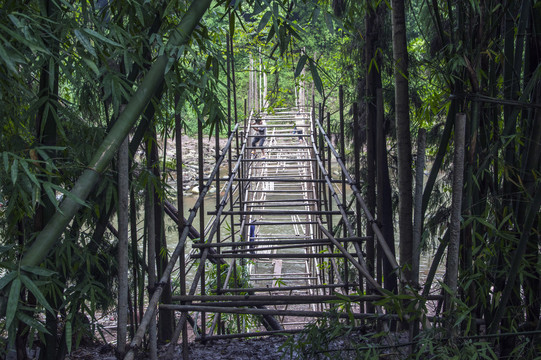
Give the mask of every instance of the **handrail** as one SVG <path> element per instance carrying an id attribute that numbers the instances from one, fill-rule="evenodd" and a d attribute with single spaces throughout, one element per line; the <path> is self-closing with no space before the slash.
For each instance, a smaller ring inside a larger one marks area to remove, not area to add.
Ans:
<path id="1" fill-rule="evenodd" d="M 354 247 L 358 257 L 358 261 L 355 261 L 353 257 L 348 253 L 346 249 L 333 240 L 334 236 L 322 226 L 320 219 L 318 217 L 318 223 L 319 227 L 324 233 L 334 244 L 354 265 L 367 279 L 367 280 L 374 288 L 378 289 L 379 286 L 370 273 L 364 260 L 360 246 L 357 242 L 354 242 Z M 354 232 L 343 205 L 335 191 L 328 173 L 324 167 L 316 144 L 314 134 L 311 134 L 312 143 L 312 147 L 320 169 L 327 185 L 331 192 L 331 196 L 335 199 L 336 204 L 342 216 L 348 232 L 350 236 L 354 236 Z M 319 122 L 315 122 L 319 125 Z"/>
<path id="2" fill-rule="evenodd" d="M 379 243 L 391 265 L 396 272 L 402 283 L 406 282 L 396 259 L 392 253 L 386 241 L 373 216 L 366 205 L 364 201 L 361 197 L 360 192 L 341 159 L 324 130 L 319 121 L 315 118 L 315 122 L 318 126 L 322 135 L 327 143 L 340 167 L 358 202 L 361 206 L 365 215 L 373 230 Z"/>

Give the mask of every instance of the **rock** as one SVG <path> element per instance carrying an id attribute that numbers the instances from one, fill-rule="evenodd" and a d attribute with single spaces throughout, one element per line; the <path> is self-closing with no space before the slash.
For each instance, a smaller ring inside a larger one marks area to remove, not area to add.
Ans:
<path id="1" fill-rule="evenodd" d="M 190 191 L 192 192 L 190 193 L 199 194 L 200 190 L 199 192 L 199 186 L 194 186 Z"/>

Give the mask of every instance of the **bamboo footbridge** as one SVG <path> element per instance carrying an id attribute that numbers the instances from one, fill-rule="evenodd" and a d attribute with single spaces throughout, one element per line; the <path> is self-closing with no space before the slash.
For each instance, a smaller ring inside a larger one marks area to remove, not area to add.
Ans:
<path id="1" fill-rule="evenodd" d="M 343 301 L 353 305 L 353 317 L 360 319 L 389 319 L 397 316 L 383 313 L 379 307 L 371 305 L 372 311 L 366 311 L 368 305 L 384 296 L 384 292 L 368 271 L 362 244 L 370 238 L 361 234 L 361 224 L 368 224 L 389 262 L 398 274 L 398 265 L 360 194 L 359 187 L 346 168 L 343 141 L 339 154 L 321 123 L 323 116 L 316 120 L 314 107 L 309 111 L 296 108 L 279 110 L 271 114 L 260 114 L 266 124 L 266 138 L 263 146 L 251 145 L 255 135 L 252 128 L 253 112 L 245 122 L 231 130 L 226 146 L 217 153 L 215 168 L 199 182 L 202 186 L 199 197 L 188 218 L 181 222 L 179 241 L 160 280 L 155 286 L 152 298 L 126 356 L 130 360 L 149 327 L 155 329 L 157 319 L 167 314 L 176 321 L 171 344 L 177 344 L 182 334 L 183 354 L 187 354 L 187 342 L 239 337 L 252 337 L 296 332 L 315 318 L 327 316 L 333 302 Z M 197 212 L 211 215 L 210 221 L 198 232 L 193 225 Z M 217 188 L 215 209 L 207 210 L 204 200 L 212 186 Z M 168 302 L 161 298 L 164 288 L 173 282 L 179 284 Z M 222 163 L 228 158 L 228 176 L 219 175 Z M 170 215 L 178 221 L 178 214 L 169 208 Z M 186 242 L 192 242 L 190 252 L 186 250 Z M 341 135 L 343 140 L 343 120 L 341 115 Z"/>

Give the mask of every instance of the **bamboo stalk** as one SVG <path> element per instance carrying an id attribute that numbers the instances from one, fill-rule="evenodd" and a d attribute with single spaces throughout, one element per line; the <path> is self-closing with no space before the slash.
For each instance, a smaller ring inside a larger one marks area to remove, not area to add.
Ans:
<path id="1" fill-rule="evenodd" d="M 248 259 L 257 258 L 271 259 L 278 258 L 294 259 L 317 258 L 343 258 L 344 256 L 349 259 L 348 255 L 352 257 L 354 255 L 358 255 L 355 253 L 344 255 L 344 253 L 285 253 L 275 254 L 271 253 L 261 254 L 226 254 L 222 253 L 220 254 L 208 254 L 205 256 L 202 254 L 194 254 L 190 256 L 193 258 L 199 258 L 203 259 L 210 258 L 244 258 Z M 335 244 L 339 244 L 337 241 Z M 204 249 L 204 253 L 207 249 Z"/>
<path id="2" fill-rule="evenodd" d="M 163 304 L 159 307 L 164 309 L 184 312 L 191 311 L 221 313 L 244 314 L 260 315 L 283 316 L 321 317 L 325 317 L 330 316 L 328 312 L 318 311 L 308 311 L 288 310 L 270 309 L 248 308 L 235 308 L 212 306 L 190 305 L 183 305 Z M 362 314 L 356 313 L 352 314 L 342 313 L 331 315 L 346 319 L 352 316 L 357 319 L 368 319 L 366 318 L 387 319 L 398 318 L 398 315 L 388 314 L 381 315 L 373 314 Z"/>
<path id="3" fill-rule="evenodd" d="M 452 304 L 458 289 L 458 274 L 459 256 L 460 234 L 460 222 L 462 196 L 464 168 L 465 134 L 466 116 L 463 112 L 456 115 L 454 143 L 455 142 L 454 158 L 453 181 L 452 207 L 451 216 L 451 222 L 449 227 L 450 235 L 447 254 L 446 283 L 450 290 L 450 294 L 446 298 L 446 311 L 452 311 Z"/>
<path id="4" fill-rule="evenodd" d="M 299 303 L 321 302 L 347 299 L 352 302 L 365 301 L 378 301 L 384 299 L 385 297 L 381 295 L 343 295 L 339 296 L 333 295 L 303 295 L 302 297 L 298 295 L 204 295 L 206 296 L 199 295 L 187 296 L 172 296 L 173 301 L 190 301 L 221 302 L 221 301 L 233 304 L 237 301 L 245 301 L 264 302 L 281 301 L 285 302 L 290 301 L 300 301 Z M 438 300 L 442 299 L 442 295 L 431 295 L 426 298 L 428 300 Z M 206 302 L 205 306 L 209 304 Z"/>
<path id="5" fill-rule="evenodd" d="M 257 241 L 257 244 L 262 245 L 270 245 L 293 244 L 317 244 L 326 245 L 331 243 L 329 239 L 306 239 L 290 238 L 293 240 L 278 240 L 274 241 L 270 240 L 260 240 L 261 238 L 260 236 Z M 220 247 L 241 246 L 247 246 L 251 245 L 247 242 L 223 242 L 218 244 L 210 244 L 206 243 L 202 244 L 200 243 L 196 243 L 192 244 L 192 248 Z M 354 237 L 350 238 L 336 238 L 337 241 L 342 242 L 358 241 L 362 241 L 366 240 L 366 237 Z"/>
<path id="6" fill-rule="evenodd" d="M 422 196 L 424 172 L 425 160 L 425 146 L 426 130 L 420 127 L 418 137 L 416 171 L 415 184 L 415 202 L 413 230 L 413 247 L 412 270 L 412 278 L 415 285 L 418 286 L 419 280 L 420 247 L 422 232 Z"/>
<path id="7" fill-rule="evenodd" d="M 26 251 L 21 261 L 21 266 L 36 266 L 44 260 L 53 246 L 62 239 L 62 232 L 85 201 L 99 179 L 99 175 L 105 170 L 123 141 L 156 92 L 162 82 L 169 59 L 168 55 L 161 55 L 156 60 L 123 111 L 89 163 L 86 169 L 76 182 L 69 195 L 65 197 L 60 206 L 43 230 L 39 233 L 31 247 Z M 169 44 L 173 46 L 179 46 L 187 43 L 193 30 L 206 10 L 210 6 L 211 0 L 193 1 L 188 11 L 184 16 L 176 30 L 172 34 Z"/>

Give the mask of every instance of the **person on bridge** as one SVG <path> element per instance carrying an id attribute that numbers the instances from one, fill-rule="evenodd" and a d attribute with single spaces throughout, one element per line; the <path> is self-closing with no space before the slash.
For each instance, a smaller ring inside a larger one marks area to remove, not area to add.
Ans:
<path id="1" fill-rule="evenodd" d="M 300 114 L 300 112 L 295 115 L 296 120 L 295 121 L 293 132 L 293 134 L 297 134 L 299 135 L 298 138 L 300 143 L 303 143 L 304 141 L 303 135 L 304 121 L 303 115 Z"/>
<path id="2" fill-rule="evenodd" d="M 252 147 L 256 147 L 256 145 L 260 147 L 262 152 L 263 157 L 265 157 L 265 152 L 263 148 L 264 143 L 266 138 L 266 125 L 262 120 L 261 118 L 257 117 L 252 125 L 253 130 L 254 128 L 255 134 L 251 143 Z M 255 155 L 255 148 L 252 152 L 253 155 Z"/>
<path id="3" fill-rule="evenodd" d="M 254 248 L 253 242 L 255 241 L 256 235 L 256 221 L 258 220 L 254 220 L 250 223 L 249 232 L 249 240 L 251 244 L 249 246 L 250 250 Z M 255 254 L 255 251 L 253 250 L 250 251 L 251 254 Z"/>

